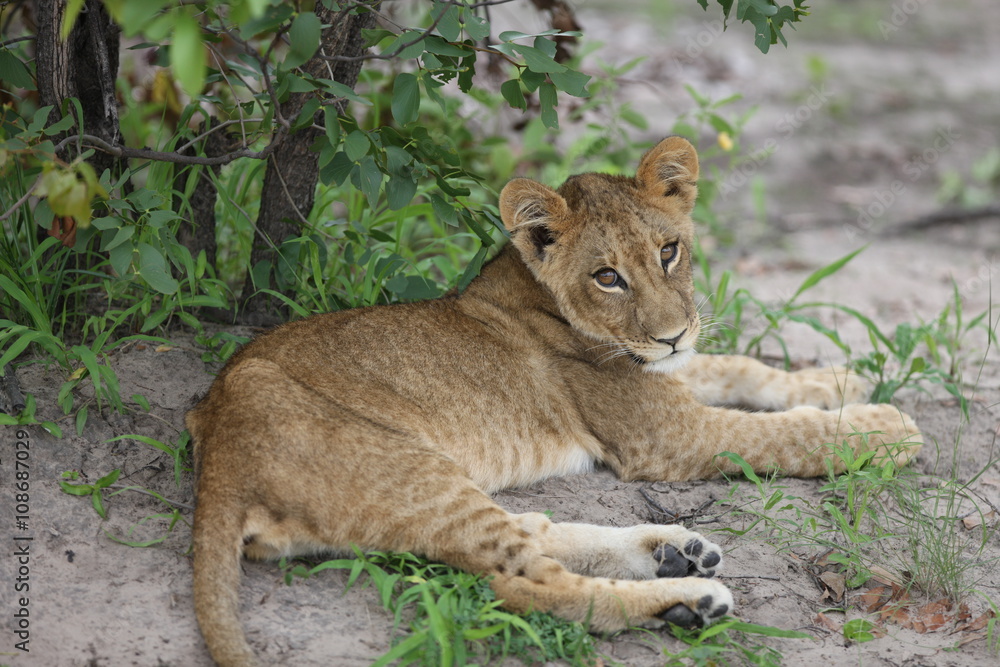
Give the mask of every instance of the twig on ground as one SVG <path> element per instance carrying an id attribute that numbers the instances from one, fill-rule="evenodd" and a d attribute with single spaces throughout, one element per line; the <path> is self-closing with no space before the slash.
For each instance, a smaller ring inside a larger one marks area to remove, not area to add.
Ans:
<path id="1" fill-rule="evenodd" d="M 716 502 L 715 498 L 711 498 L 692 511 L 687 514 L 683 514 L 666 509 L 650 496 L 646 488 L 641 488 L 638 490 L 652 512 L 662 515 L 668 523 L 680 523 L 686 521 L 692 521 L 695 523 L 710 523 L 718 520 L 723 514 L 716 515 L 712 517 L 703 517 L 702 515 L 705 510 Z M 653 520 L 658 520 L 654 515 Z"/>
<path id="2" fill-rule="evenodd" d="M 979 208 L 961 209 L 946 209 L 928 214 L 908 221 L 897 223 L 884 232 L 888 235 L 895 235 L 928 228 L 944 224 L 951 224 L 991 217 L 1000 217 L 1000 205 L 988 205 Z"/>

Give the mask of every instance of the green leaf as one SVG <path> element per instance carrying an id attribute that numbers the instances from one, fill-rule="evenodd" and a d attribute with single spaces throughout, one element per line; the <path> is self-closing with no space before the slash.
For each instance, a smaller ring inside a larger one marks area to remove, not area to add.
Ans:
<path id="1" fill-rule="evenodd" d="M 725 451 L 717 455 L 718 457 L 727 459 L 741 469 L 745 477 L 760 487 L 762 483 L 760 479 L 756 474 L 752 466 L 747 462 L 740 455 L 733 452 Z"/>
<path id="2" fill-rule="evenodd" d="M 289 3 L 277 3 L 267 7 L 263 14 L 259 13 L 256 17 L 241 25 L 241 31 L 244 36 L 256 36 L 266 32 L 273 32 L 283 23 L 291 17 L 294 12 L 294 7 Z M 143 3 L 134 2 L 130 2 L 125 5 L 138 5 Z"/>
<path id="3" fill-rule="evenodd" d="M 389 55 L 394 54 L 396 50 L 406 45 L 395 57 L 403 60 L 415 58 L 424 53 L 424 48 L 425 34 L 411 30 L 400 34 L 395 41 L 387 45 L 381 52 L 382 55 Z"/>
<path id="4" fill-rule="evenodd" d="M 454 207 L 448 204 L 438 194 L 431 194 L 430 197 L 433 212 L 438 219 L 451 226 L 458 226 L 458 221 Z"/>
<path id="5" fill-rule="evenodd" d="M 471 49 L 462 48 L 434 35 L 430 35 L 423 40 L 424 50 L 438 55 L 462 57 L 468 55 Z"/>
<path id="6" fill-rule="evenodd" d="M 137 272 L 154 290 L 163 294 L 175 294 L 180 286 L 175 279 L 169 275 L 162 251 L 146 243 L 140 243 L 138 247 L 139 255 L 139 268 Z"/>
<path id="7" fill-rule="evenodd" d="M 406 206 L 412 201 L 417 189 L 417 184 L 410 176 L 403 174 L 392 174 L 386 185 L 386 190 L 387 202 L 390 210 L 399 210 Z"/>
<path id="8" fill-rule="evenodd" d="M 437 22 L 437 30 L 447 41 L 452 42 L 457 41 L 461 34 L 461 25 L 459 19 L 459 6 L 452 4 L 435 3 L 435 7 L 432 11 L 432 15 Z"/>
<path id="9" fill-rule="evenodd" d="M 82 436 L 87 419 L 88 413 L 88 409 L 85 404 L 77 413 L 75 420 L 75 426 L 78 437 Z"/>
<path id="10" fill-rule="evenodd" d="M 293 21 L 289 30 L 290 49 L 286 57 L 283 65 L 285 69 L 289 69 L 300 66 L 306 62 L 316 53 L 320 43 L 322 24 L 314 12 L 301 12 Z"/>
<path id="11" fill-rule="evenodd" d="M 521 82 L 525 87 L 528 92 L 533 92 L 537 90 L 541 84 L 545 82 L 547 78 L 547 75 L 529 70 L 522 70 L 520 77 Z"/>
<path id="12" fill-rule="evenodd" d="M 791 303 L 795 301 L 797 297 L 807 290 L 819 283 L 823 279 L 837 272 L 845 265 L 861 252 L 868 247 L 864 246 L 835 261 L 826 266 L 819 269 L 806 278 L 788 302 Z"/>
<path id="13" fill-rule="evenodd" d="M 497 38 L 502 42 L 508 42 L 523 39 L 558 35 L 579 36 L 580 33 L 574 32 L 562 32 L 556 29 L 552 29 L 541 32 L 535 33 L 525 33 L 513 30 L 501 32 Z"/>
<path id="14" fill-rule="evenodd" d="M 501 93 L 504 98 L 512 108 L 525 109 L 527 105 L 521 87 L 519 80 L 514 79 L 503 82 L 500 89 Z"/>
<path id="15" fill-rule="evenodd" d="M 94 486 L 101 489 L 106 488 L 115 482 L 116 482 L 120 475 L 120 469 L 117 469 L 102 477 L 96 482 Z"/>
<path id="16" fill-rule="evenodd" d="M 131 244 L 121 244 L 113 247 L 109 253 L 109 261 L 116 274 L 120 277 L 126 276 L 132 261 L 134 248 Z"/>
<path id="17" fill-rule="evenodd" d="M 476 57 L 473 55 L 462 59 L 459 70 L 458 82 L 459 88 L 463 93 L 467 93 L 472 89 L 474 81 Z"/>
<path id="18" fill-rule="evenodd" d="M 60 31 L 60 38 L 63 42 L 67 40 L 78 17 L 84 5 L 84 0 L 67 0 L 63 21 Z"/>
<path id="19" fill-rule="evenodd" d="M 422 276 L 412 275 L 404 275 L 398 274 L 385 283 L 385 288 L 402 300 L 418 300 L 434 298 L 440 295 L 440 289 L 432 282 Z"/>
<path id="20" fill-rule="evenodd" d="M 559 125 L 558 119 L 558 115 L 555 109 L 557 102 L 557 92 L 555 87 L 552 83 L 546 82 L 541 85 L 539 89 L 539 101 L 541 109 L 541 119 L 544 125 L 550 129 L 558 129 Z"/>
<path id="21" fill-rule="evenodd" d="M 30 72 L 23 62 L 12 52 L 4 48 L 0 48 L 0 80 L 8 82 L 12 87 L 30 90 L 35 90 L 35 84 Z"/>
<path id="22" fill-rule="evenodd" d="M 336 109 L 333 105 L 327 105 L 324 109 L 324 123 L 326 134 L 331 146 L 335 148 L 339 145 L 341 136 L 341 128 L 338 113 Z"/>
<path id="23" fill-rule="evenodd" d="M 343 98 L 356 103 L 366 106 L 373 106 L 373 102 L 365 97 L 359 95 L 350 87 L 342 83 L 326 79 L 319 79 L 318 82 L 322 84 L 324 90 L 334 96 L 339 98 Z"/>
<path id="24" fill-rule="evenodd" d="M 648 122 L 645 116 L 628 106 L 623 106 L 619 113 L 621 118 L 626 122 L 641 130 L 645 130 L 648 129 Z"/>
<path id="25" fill-rule="evenodd" d="M 377 203 L 383 175 L 377 164 L 372 156 L 365 156 L 360 165 L 360 188 L 365 195 L 371 208 L 374 209 Z"/>
<path id="26" fill-rule="evenodd" d="M 871 631 L 875 628 L 874 623 L 865 619 L 853 619 L 845 623 L 843 627 L 843 636 L 849 641 L 860 643 L 871 641 L 875 638 Z"/>
<path id="27" fill-rule="evenodd" d="M 484 245 L 477 252 L 474 258 L 467 266 L 459 280 L 457 286 L 460 291 L 465 289 L 472 280 L 479 274 L 489 249 Z"/>
<path id="28" fill-rule="evenodd" d="M 60 427 L 53 422 L 47 421 L 38 422 L 42 428 L 53 435 L 57 438 L 62 438 L 62 431 Z"/>
<path id="29" fill-rule="evenodd" d="M 143 395 L 135 393 L 130 398 L 137 404 L 146 412 L 150 412 L 150 405 L 147 399 Z"/>
<path id="30" fill-rule="evenodd" d="M 464 28 L 468 36 L 473 40 L 478 42 L 487 38 L 490 33 L 490 23 L 483 17 L 478 16 L 466 10 L 464 14 Z"/>
<path id="31" fill-rule="evenodd" d="M 135 230 L 134 226 L 129 225 L 116 230 L 114 234 L 105 235 L 101 247 L 102 251 L 109 251 L 117 247 L 132 237 Z"/>
<path id="32" fill-rule="evenodd" d="M 778 11 L 778 7 L 769 0 L 739 0 L 737 7 L 737 19 L 743 19 L 754 10 L 767 17 L 774 16 Z"/>
<path id="33" fill-rule="evenodd" d="M 416 120 L 419 108 L 420 96 L 419 85 L 417 77 L 413 73 L 405 72 L 397 75 L 393 85 L 391 107 L 392 115 L 401 126 Z"/>
<path id="34" fill-rule="evenodd" d="M 322 182 L 327 185 L 342 185 L 350 175 L 355 167 L 355 163 L 351 161 L 344 151 L 339 151 L 327 165 L 323 166 L 320 170 L 319 176 Z"/>
<path id="35" fill-rule="evenodd" d="M 310 97 L 303 106 L 296 119 L 293 123 L 291 129 L 294 132 L 298 131 L 313 124 L 316 114 L 319 110 L 320 106 L 320 100 L 316 97 Z"/>
<path id="36" fill-rule="evenodd" d="M 202 93 L 206 76 L 206 58 L 205 49 L 202 42 L 200 25 L 192 16 L 182 11 L 176 11 L 174 15 L 174 26 L 173 35 L 170 51 L 170 63 L 175 75 L 186 93 L 192 97 L 196 97 Z"/>
<path id="37" fill-rule="evenodd" d="M 533 47 L 544 53 L 548 57 L 553 58 L 556 56 L 557 48 L 556 42 L 548 37 L 538 36 L 533 41 Z"/>
<path id="38" fill-rule="evenodd" d="M 564 72 L 568 69 L 557 62 L 538 48 L 518 44 L 514 44 L 513 49 L 523 57 L 528 68 L 537 73 L 557 73 Z"/>
<path id="39" fill-rule="evenodd" d="M 383 40 L 391 37 L 395 38 L 397 34 L 382 28 L 376 28 L 374 29 L 363 29 L 362 32 L 365 42 L 365 47 L 369 48 L 378 44 Z"/>
<path id="40" fill-rule="evenodd" d="M 387 170 L 391 173 L 399 173 L 405 167 L 412 163 L 413 157 L 409 152 L 404 149 L 397 146 L 387 146 L 385 150 L 387 166 Z"/>
<path id="41" fill-rule="evenodd" d="M 41 332 L 28 330 L 24 333 L 8 347 L 0 357 L 0 371 L 8 363 L 16 358 L 33 342 L 48 335 Z"/>
<path id="42" fill-rule="evenodd" d="M 93 351 L 86 347 L 81 345 L 77 345 L 72 348 L 72 352 L 76 355 L 84 365 L 90 377 L 95 389 L 95 394 L 100 395 L 101 388 L 100 383 L 99 361 Z"/>
<path id="43" fill-rule="evenodd" d="M 369 151 L 371 147 L 371 143 L 366 133 L 360 130 L 353 130 L 346 138 L 344 144 L 344 151 L 348 159 L 352 162 L 356 162 L 366 155 Z"/>
<path id="44" fill-rule="evenodd" d="M 62 481 L 59 484 L 62 490 L 69 495 L 79 496 L 90 495 L 94 489 L 93 485 L 89 484 L 72 484 L 68 482 Z"/>
<path id="45" fill-rule="evenodd" d="M 101 491 L 99 487 L 95 487 L 91 494 L 92 505 L 95 510 L 102 519 L 107 519 L 107 512 L 103 505 Z"/>
<path id="46" fill-rule="evenodd" d="M 745 633 L 773 637 L 800 639 L 812 639 L 813 637 L 807 633 L 791 630 L 787 630 L 779 628 L 738 621 L 734 621 L 728 627 L 728 629 Z"/>
<path id="47" fill-rule="evenodd" d="M 573 70 L 567 68 L 565 72 L 557 72 L 551 73 L 549 78 L 558 89 L 576 97 L 589 97 L 589 92 L 585 87 L 592 77 L 577 71 Z"/>

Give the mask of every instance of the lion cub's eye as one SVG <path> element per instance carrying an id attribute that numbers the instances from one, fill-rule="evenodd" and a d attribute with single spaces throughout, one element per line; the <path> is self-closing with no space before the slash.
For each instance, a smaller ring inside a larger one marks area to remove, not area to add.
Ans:
<path id="1" fill-rule="evenodd" d="M 608 288 L 623 287 L 624 283 L 620 276 L 614 269 L 608 268 L 604 268 L 595 273 L 594 277 L 597 283 L 602 287 Z"/>
<path id="2" fill-rule="evenodd" d="M 660 253 L 661 263 L 664 269 L 666 269 L 669 263 L 673 261 L 678 255 L 678 247 L 677 243 L 672 243 L 662 247 Z"/>

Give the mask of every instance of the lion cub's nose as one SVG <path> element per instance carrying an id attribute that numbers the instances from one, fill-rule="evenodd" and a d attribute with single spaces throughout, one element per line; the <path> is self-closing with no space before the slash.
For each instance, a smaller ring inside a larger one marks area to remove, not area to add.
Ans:
<path id="1" fill-rule="evenodd" d="M 677 335 L 671 338 L 655 338 L 656 342 L 663 344 L 669 345 L 675 347 L 677 342 L 686 334 L 687 329 L 686 328 Z"/>

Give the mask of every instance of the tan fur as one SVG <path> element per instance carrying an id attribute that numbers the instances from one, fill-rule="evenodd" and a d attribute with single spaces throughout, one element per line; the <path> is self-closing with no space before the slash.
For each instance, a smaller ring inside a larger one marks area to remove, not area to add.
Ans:
<path id="1" fill-rule="evenodd" d="M 903 462 L 920 448 L 915 424 L 890 406 L 840 405 L 861 398 L 858 383 L 822 370 L 786 374 L 745 358 L 692 356 L 700 328 L 690 273 L 698 161 L 692 146 L 681 138 L 668 138 L 643 157 L 635 178 L 594 174 L 572 177 L 557 191 L 525 179 L 514 180 L 502 191 L 500 209 L 512 241 L 463 293 L 423 303 L 344 311 L 286 324 L 248 344 L 225 366 L 206 397 L 188 416 L 199 470 L 194 535 L 195 612 L 212 656 L 221 665 L 251 664 L 254 657 L 237 620 L 240 554 L 255 558 L 360 548 L 415 552 L 469 571 L 492 576 L 491 585 L 509 610 L 542 609 L 607 630 L 679 619 L 707 623 L 733 609 L 729 590 L 711 578 L 722 559 L 718 546 L 679 526 L 616 528 L 553 523 L 541 514 L 513 515 L 498 507 L 487 493 L 605 464 L 625 480 L 690 480 L 735 471 L 717 452 L 737 451 L 759 471 L 777 465 L 788 475 L 811 476 L 824 473 L 825 443 L 863 443 L 857 432 L 880 431 L 868 443 Z M 626 285 L 601 286 L 594 275 L 611 268 Z M 734 404 L 783 412 L 749 413 L 706 404 Z M 683 577 L 665 567 L 671 553 L 681 558 Z M 660 249 L 676 243 L 676 255 L 664 268 Z M 909 437 L 910 447 L 886 448 Z"/>

